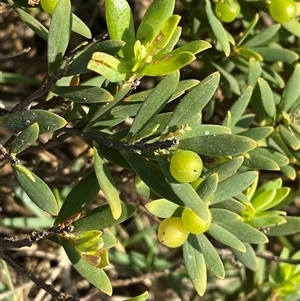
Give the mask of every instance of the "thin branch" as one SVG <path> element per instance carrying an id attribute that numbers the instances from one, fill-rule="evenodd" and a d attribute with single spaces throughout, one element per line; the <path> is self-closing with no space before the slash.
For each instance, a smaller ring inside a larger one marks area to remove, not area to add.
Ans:
<path id="1" fill-rule="evenodd" d="M 262 258 L 268 261 L 272 261 L 286 263 L 295 265 L 300 264 L 300 259 L 291 259 L 281 258 L 273 254 L 260 253 L 258 252 L 256 253 L 257 257 L 258 257 Z"/>
<path id="2" fill-rule="evenodd" d="M 76 298 L 63 293 L 56 290 L 54 288 L 52 285 L 47 284 L 40 279 L 31 274 L 29 271 L 15 263 L 15 261 L 10 258 L 7 254 L 0 249 L 0 257 L 5 261 L 16 271 L 20 274 L 26 276 L 40 288 L 44 290 L 52 296 L 52 298 L 59 300 L 72 301 L 80 301 L 80 300 Z"/>

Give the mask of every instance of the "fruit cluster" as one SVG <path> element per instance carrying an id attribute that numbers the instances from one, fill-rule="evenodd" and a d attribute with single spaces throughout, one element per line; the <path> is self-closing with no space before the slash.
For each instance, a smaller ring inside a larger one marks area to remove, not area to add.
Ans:
<path id="1" fill-rule="evenodd" d="M 295 17 L 296 13 L 296 6 L 293 0 L 270 0 L 269 8 L 269 12 L 273 19 L 279 23 L 286 23 L 290 21 Z M 231 22 L 235 20 L 240 13 L 240 3 L 236 0 L 219 0 L 215 6 L 215 12 L 217 17 L 223 22 Z"/>

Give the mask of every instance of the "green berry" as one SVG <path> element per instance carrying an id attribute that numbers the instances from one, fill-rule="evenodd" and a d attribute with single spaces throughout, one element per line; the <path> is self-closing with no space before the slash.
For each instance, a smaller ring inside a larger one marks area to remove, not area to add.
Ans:
<path id="1" fill-rule="evenodd" d="M 189 232 L 183 225 L 182 220 L 180 217 L 171 217 L 173 218 L 168 218 L 163 220 L 159 226 L 158 231 L 158 238 L 160 242 L 166 246 L 171 248 L 175 248 L 180 246 L 187 240 Z"/>
<path id="2" fill-rule="evenodd" d="M 296 6 L 293 0 L 272 0 L 272 1 L 269 6 L 269 11 L 273 19 L 279 23 L 286 23 L 293 19 L 295 17 L 296 11 Z"/>
<path id="3" fill-rule="evenodd" d="M 48 12 L 49 14 L 53 14 L 59 0 L 41 0 L 40 3 L 44 11 Z"/>
<path id="4" fill-rule="evenodd" d="M 235 20 L 236 18 L 240 13 L 240 7 L 239 3 L 235 0 L 221 0 L 216 4 L 215 8 L 215 12 L 217 16 L 221 21 L 226 22 L 231 22 Z"/>
<path id="5" fill-rule="evenodd" d="M 211 213 L 210 215 L 207 220 L 208 221 L 205 221 L 201 218 L 194 212 L 190 209 L 189 208 L 185 208 L 182 213 L 182 222 L 185 228 L 190 232 L 194 234 L 200 234 L 206 232 L 208 228 L 209 228 L 211 224 L 212 218 Z"/>
<path id="6" fill-rule="evenodd" d="M 192 182 L 196 180 L 200 175 L 202 171 L 203 165 L 202 161 L 198 154 L 194 152 L 186 150 L 178 150 L 172 157 L 170 161 L 170 171 L 173 177 L 179 182 Z"/>

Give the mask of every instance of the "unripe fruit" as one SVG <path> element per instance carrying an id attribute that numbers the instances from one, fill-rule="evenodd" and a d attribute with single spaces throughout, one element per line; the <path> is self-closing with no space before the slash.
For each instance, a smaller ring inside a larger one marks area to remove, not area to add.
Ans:
<path id="1" fill-rule="evenodd" d="M 216 4 L 215 8 L 215 12 L 217 16 L 221 21 L 226 22 L 231 22 L 236 19 L 236 18 L 240 13 L 240 7 L 239 3 L 235 0 L 221 0 Z"/>
<path id="2" fill-rule="evenodd" d="M 269 11 L 273 19 L 279 23 L 284 23 L 288 22 L 294 18 L 296 14 L 296 6 L 293 0 L 272 0 L 272 1 L 269 6 Z"/>
<path id="3" fill-rule="evenodd" d="M 196 180 L 200 175 L 202 171 L 203 164 L 201 158 L 194 152 L 187 150 L 178 150 L 172 157 L 170 161 L 170 171 L 173 177 L 179 182 L 192 182 Z"/>
<path id="4" fill-rule="evenodd" d="M 57 4 L 59 0 L 41 0 L 40 3 L 44 11 L 48 12 L 49 14 L 53 14 Z"/>
<path id="5" fill-rule="evenodd" d="M 159 226 L 158 231 L 158 238 L 160 242 L 166 246 L 171 248 L 175 248 L 180 246 L 187 240 L 189 232 L 183 225 L 182 220 L 180 217 L 171 217 L 173 218 L 168 218 L 163 220 Z"/>
<path id="6" fill-rule="evenodd" d="M 205 221 L 201 218 L 194 212 L 190 209 L 189 208 L 185 208 L 182 213 L 182 222 L 185 228 L 190 232 L 194 234 L 200 234 L 206 232 L 208 228 L 209 228 L 211 224 L 212 218 L 211 213 L 207 221 Z"/>

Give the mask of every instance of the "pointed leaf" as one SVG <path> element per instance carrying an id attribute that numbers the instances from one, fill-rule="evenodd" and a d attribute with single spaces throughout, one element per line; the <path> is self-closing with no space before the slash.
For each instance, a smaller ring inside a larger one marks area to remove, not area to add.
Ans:
<path id="1" fill-rule="evenodd" d="M 78 17 L 74 14 L 72 14 L 72 31 L 86 38 L 90 39 L 92 38 L 92 34 L 90 30 L 86 24 Z"/>
<path id="2" fill-rule="evenodd" d="M 246 248 L 244 244 L 234 235 L 229 231 L 228 231 L 219 225 L 215 223 L 212 223 L 210 227 L 207 231 L 208 234 L 218 241 L 228 246 L 236 249 L 242 252 L 246 252 Z"/>
<path id="3" fill-rule="evenodd" d="M 234 158 L 209 169 L 206 173 L 202 174 L 206 177 L 215 173 L 217 173 L 219 182 L 220 182 L 228 178 L 232 175 L 235 174 L 242 164 L 244 159 L 244 157 L 243 156 L 239 156 Z"/>
<path id="4" fill-rule="evenodd" d="M 262 78 L 258 78 L 258 84 L 260 91 L 262 103 L 265 110 L 268 115 L 274 119 L 275 119 L 276 111 L 275 101 L 274 100 L 272 91 L 266 80 L 265 80 Z"/>
<path id="5" fill-rule="evenodd" d="M 170 131 L 175 131 L 183 125 L 187 124 L 191 126 L 198 122 L 200 117 L 202 113 L 202 110 L 210 100 L 214 94 L 217 88 L 219 83 L 220 77 L 219 73 L 213 73 L 202 81 L 202 82 L 188 92 L 176 107 L 168 124 L 167 127 Z"/>
<path id="6" fill-rule="evenodd" d="M 279 131 L 282 138 L 285 142 L 295 150 L 296 150 L 300 149 L 300 135 L 299 135 L 293 131 L 288 127 L 280 124 L 279 127 Z"/>
<path id="7" fill-rule="evenodd" d="M 148 76 L 161 76 L 166 75 L 179 70 L 180 69 L 189 64 L 197 58 L 191 53 L 186 51 L 173 55 L 172 52 L 167 54 L 164 56 L 156 60 L 153 60 L 150 64 L 146 64 L 142 69 L 137 71 L 138 74 Z"/>
<path id="8" fill-rule="evenodd" d="M 256 52 L 262 56 L 264 61 L 271 62 L 276 62 L 278 61 L 290 63 L 295 61 L 299 59 L 299 57 L 297 53 L 287 49 L 276 47 L 270 47 L 268 44 L 268 47 L 255 47 L 251 49 Z"/>
<path id="9" fill-rule="evenodd" d="M 64 97 L 72 101 L 82 103 L 90 103 L 109 102 L 114 100 L 113 96 L 106 90 L 105 89 L 93 86 L 53 86 L 51 89 L 52 92 L 59 95 Z"/>
<path id="10" fill-rule="evenodd" d="M 13 155 L 21 153 L 23 151 L 33 144 L 38 138 L 39 134 L 39 127 L 37 123 L 33 123 L 20 133 L 15 139 L 12 146 L 11 150 L 11 154 Z"/>
<path id="11" fill-rule="evenodd" d="M 285 223 L 286 223 L 286 220 L 284 216 L 279 215 L 279 212 L 277 211 L 265 211 L 267 212 L 263 212 L 256 214 L 255 215 L 251 220 L 247 221 L 248 224 L 257 229 L 267 229 L 270 227 L 271 227 Z"/>
<path id="12" fill-rule="evenodd" d="M 142 294 L 138 296 L 124 300 L 122 301 L 146 301 L 148 299 L 149 295 L 147 291 Z"/>
<path id="13" fill-rule="evenodd" d="M 164 1 L 158 0 L 154 0 L 147 10 L 143 17 L 136 34 L 136 40 L 140 40 L 143 45 L 151 44 L 156 36 L 165 20 L 172 15 L 175 5 L 175 0 Z"/>
<path id="14" fill-rule="evenodd" d="M 257 172 L 251 171 L 247 172 L 232 175 L 232 176 L 221 182 L 220 182 L 211 202 L 211 204 L 217 203 L 227 199 L 231 197 L 233 197 L 244 191 L 246 188 L 250 186 L 257 176 Z"/>
<path id="15" fill-rule="evenodd" d="M 206 0 L 206 4 L 205 9 L 208 20 L 212 30 L 217 39 L 221 45 L 221 46 L 227 58 L 230 54 L 230 46 L 228 38 L 225 30 L 221 22 L 216 16 L 212 9 L 210 0 Z"/>
<path id="16" fill-rule="evenodd" d="M 218 253 L 215 248 L 207 238 L 205 235 L 197 235 L 197 239 L 199 243 L 199 245 L 203 253 L 207 270 L 212 273 L 217 277 L 223 280 L 225 276 L 225 272 L 223 263 Z"/>
<path id="17" fill-rule="evenodd" d="M 103 269 L 97 268 L 88 263 L 86 260 L 84 260 L 71 244 L 67 241 L 61 238 L 61 243 L 69 259 L 76 270 L 86 279 L 92 284 L 101 290 L 108 295 L 111 296 L 112 292 L 112 286 L 110 281 Z"/>
<path id="18" fill-rule="evenodd" d="M 292 216 L 286 216 L 285 218 L 286 222 L 287 223 L 285 223 L 271 227 L 270 228 L 267 233 L 270 236 L 284 236 L 289 235 L 300 232 L 300 217 Z"/>
<path id="19" fill-rule="evenodd" d="M 125 42 L 117 40 L 108 40 L 106 41 L 102 41 L 91 46 L 82 52 L 77 56 L 76 55 L 74 59 L 67 72 L 67 76 L 81 74 L 89 72 L 87 68 L 88 63 L 90 60 L 94 52 L 103 52 L 109 54 L 113 56 L 117 54 L 120 49 L 124 46 Z"/>
<path id="20" fill-rule="evenodd" d="M 149 212 L 158 217 L 163 218 L 167 218 L 177 216 L 181 216 L 181 213 L 183 209 L 184 208 L 172 202 L 165 199 L 159 199 L 157 200 L 156 200 L 146 204 L 145 206 Z"/>
<path id="21" fill-rule="evenodd" d="M 61 223 L 71 216 L 77 213 L 81 213 L 96 197 L 100 189 L 100 187 L 97 180 L 96 175 L 94 170 L 93 170 L 82 178 L 73 188 L 68 195 L 62 206 L 54 224 L 57 225 Z"/>
<path id="22" fill-rule="evenodd" d="M 196 236 L 194 235 L 189 235 L 188 240 L 184 243 L 183 248 L 183 255 L 188 274 L 193 284 L 195 289 L 200 296 L 203 296 L 205 292 L 207 283 L 207 276 L 205 259 L 201 248 Z"/>
<path id="23" fill-rule="evenodd" d="M 261 127 L 246 129 L 248 130 L 239 133 L 239 135 L 242 135 L 250 138 L 256 141 L 262 140 L 263 139 L 267 137 L 273 132 L 274 128 L 270 126 L 261 126 Z"/>
<path id="24" fill-rule="evenodd" d="M 240 215 L 237 214 L 228 210 L 220 208 L 211 208 L 210 211 L 211 209 L 212 218 L 213 222 L 221 223 L 226 223 L 232 221 L 240 220 L 241 219 Z"/>
<path id="25" fill-rule="evenodd" d="M 24 190 L 33 202 L 39 207 L 43 210 L 53 215 L 57 215 L 58 211 L 57 203 L 55 197 L 50 189 L 46 183 L 36 175 L 24 166 L 20 164 L 12 164 L 12 168 L 20 184 Z"/>
<path id="26" fill-rule="evenodd" d="M 252 88 L 250 85 L 243 93 L 238 100 L 234 103 L 230 109 L 231 114 L 231 118 L 230 121 L 226 118 L 224 119 L 223 124 L 223 125 L 231 128 L 236 125 L 242 115 L 245 111 L 249 103 L 252 93 Z"/>
<path id="27" fill-rule="evenodd" d="M 30 124 L 37 123 L 39 127 L 39 132 L 40 134 L 48 132 L 52 132 L 63 127 L 67 124 L 67 121 L 61 117 L 51 112 L 43 110 L 27 110 L 9 114 L 5 115 L 2 117 L 0 117 L 0 125 L 5 127 L 10 128 L 16 131 L 22 131 L 26 129 Z"/>
<path id="28" fill-rule="evenodd" d="M 102 230 L 119 224 L 131 217 L 136 211 L 136 207 L 132 205 L 122 203 L 121 206 L 122 212 L 119 218 L 115 219 L 112 214 L 110 207 L 106 204 L 98 207 L 90 211 L 82 218 L 73 222 L 74 230 L 73 232 L 76 233 L 88 231 L 93 230 Z"/>
<path id="29" fill-rule="evenodd" d="M 93 151 L 94 149 L 94 164 L 96 176 L 98 180 L 101 189 L 104 194 L 111 209 L 113 217 L 117 220 L 120 217 L 122 208 L 121 207 L 121 201 L 119 197 L 119 193 L 116 187 L 112 176 L 108 168 L 100 151 L 100 149 L 95 146 L 94 145 Z"/>
<path id="30" fill-rule="evenodd" d="M 199 136 L 194 138 L 180 139 L 179 149 L 186 149 L 191 150 L 197 153 L 210 156 L 234 156 L 242 154 L 251 150 L 256 147 L 256 142 L 250 138 L 234 135 L 219 134 L 221 135 L 215 135 Z"/>
<path id="31" fill-rule="evenodd" d="M 206 203 L 209 203 L 212 198 L 214 193 L 217 188 L 218 182 L 218 174 L 216 173 L 214 173 L 210 175 L 210 176 L 203 180 L 197 188 L 196 190 L 201 199 Z"/>
<path id="32" fill-rule="evenodd" d="M 145 125 L 152 118 L 161 110 L 168 101 L 172 94 L 175 90 L 179 81 L 179 72 L 177 71 L 165 77 L 156 87 L 146 99 L 143 103 L 136 116 L 127 136 L 127 139 L 132 139 Z"/>
<path id="33" fill-rule="evenodd" d="M 58 2 L 53 15 L 49 29 L 48 44 L 47 54 L 48 60 L 48 72 L 51 76 L 59 67 L 62 61 L 70 39 L 72 22 L 71 3 L 69 0 L 60 0 Z"/>
<path id="34" fill-rule="evenodd" d="M 119 55 L 129 61 L 134 59 L 134 55 L 133 48 L 135 41 L 135 37 L 134 22 L 131 10 L 129 5 L 127 1 L 123 0 L 106 0 L 105 5 L 105 12 L 108 31 L 111 40 L 121 40 L 125 42 L 125 46 L 121 50 Z"/>
<path id="35" fill-rule="evenodd" d="M 232 251 L 237 260 L 244 264 L 247 268 L 253 271 L 256 271 L 258 267 L 258 263 L 257 258 L 255 252 L 250 244 L 246 243 L 245 244 L 246 250 L 245 254 L 244 252 L 241 252 L 235 249 L 232 249 Z"/>
<path id="36" fill-rule="evenodd" d="M 15 9 L 19 16 L 24 22 L 26 24 L 38 35 L 46 41 L 47 41 L 48 37 L 48 29 L 35 18 L 29 14 L 23 9 L 16 7 L 15 8 Z"/>

